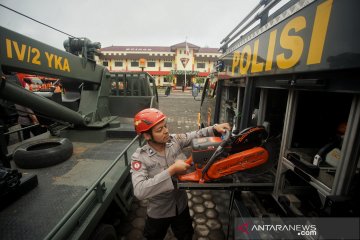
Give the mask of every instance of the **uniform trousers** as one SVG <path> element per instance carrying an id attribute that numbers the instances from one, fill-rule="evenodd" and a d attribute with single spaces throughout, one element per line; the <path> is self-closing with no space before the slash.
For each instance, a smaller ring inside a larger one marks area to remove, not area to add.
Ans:
<path id="1" fill-rule="evenodd" d="M 192 240 L 192 235 L 193 237 L 194 230 L 192 226 L 192 220 L 189 213 L 189 209 L 187 206 L 183 212 L 173 217 L 161 218 L 152 218 L 148 216 L 145 224 L 144 233 L 144 237 L 149 240 L 161 240 L 165 238 L 167 231 L 170 225 L 175 237 L 179 240 Z"/>

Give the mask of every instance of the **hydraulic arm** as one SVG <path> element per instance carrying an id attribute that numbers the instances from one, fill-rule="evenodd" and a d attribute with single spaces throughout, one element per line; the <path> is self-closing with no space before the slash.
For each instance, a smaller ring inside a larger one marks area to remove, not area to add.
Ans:
<path id="1" fill-rule="evenodd" d="M 115 118 L 111 116 L 109 109 L 109 96 L 111 88 L 110 74 L 106 68 L 96 64 L 93 59 L 88 59 L 87 55 L 80 57 L 74 55 L 42 43 L 2 27 L 0 27 L 0 65 L 2 73 L 7 74 L 14 72 L 34 73 L 53 76 L 75 82 L 82 86 L 81 95 L 78 113 L 47 100 L 34 94 L 6 83 L 6 79 L 1 81 L 0 92 L 0 97 L 31 108 L 40 113 L 47 115 L 79 125 L 85 125 L 89 127 L 103 127 Z M 89 39 L 85 48 L 86 50 L 89 43 Z"/>

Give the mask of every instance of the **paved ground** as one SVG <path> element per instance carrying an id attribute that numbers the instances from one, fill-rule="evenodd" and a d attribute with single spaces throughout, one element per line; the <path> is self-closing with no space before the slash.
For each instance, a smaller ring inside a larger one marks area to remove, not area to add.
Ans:
<path id="1" fill-rule="evenodd" d="M 193 218 L 193 224 L 195 231 L 194 239 L 213 240 L 219 240 L 226 239 L 226 235 L 228 223 L 228 215 L 229 191 L 192 190 L 187 192 L 189 200 L 190 213 Z M 183 92 L 179 91 L 173 92 L 167 98 L 160 90 L 159 95 L 160 108 L 168 117 L 168 126 L 171 133 L 183 133 L 189 131 L 197 130 L 197 114 L 200 108 L 200 101 L 196 100 L 191 96 L 191 92 Z M 143 239 L 142 233 L 145 222 L 147 200 L 143 201 L 133 201 L 132 210 L 126 219 L 124 224 L 122 224 L 119 230 L 122 239 L 134 240 L 139 239 Z M 165 239 L 176 239 L 170 229 Z M 184 150 L 184 158 L 190 154 L 190 149 Z M 232 232 L 229 238 L 232 239 Z"/>

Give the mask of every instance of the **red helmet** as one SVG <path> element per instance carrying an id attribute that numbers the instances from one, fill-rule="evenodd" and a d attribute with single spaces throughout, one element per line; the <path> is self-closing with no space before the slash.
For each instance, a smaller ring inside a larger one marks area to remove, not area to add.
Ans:
<path id="1" fill-rule="evenodd" d="M 141 111 L 135 115 L 134 120 L 134 124 L 137 134 L 140 134 L 149 130 L 154 126 L 166 118 L 166 117 L 160 110 L 153 108 L 148 108 Z"/>

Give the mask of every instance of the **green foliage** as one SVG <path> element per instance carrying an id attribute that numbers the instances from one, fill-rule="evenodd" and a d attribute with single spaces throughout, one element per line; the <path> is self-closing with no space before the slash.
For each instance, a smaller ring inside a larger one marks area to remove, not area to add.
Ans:
<path id="1" fill-rule="evenodd" d="M 205 77 L 196 77 L 195 79 L 195 83 L 203 84 L 205 81 Z"/>
<path id="2" fill-rule="evenodd" d="M 166 82 L 168 82 L 172 83 L 175 77 L 173 77 L 175 76 L 171 74 L 164 77 L 164 78 Z"/>

